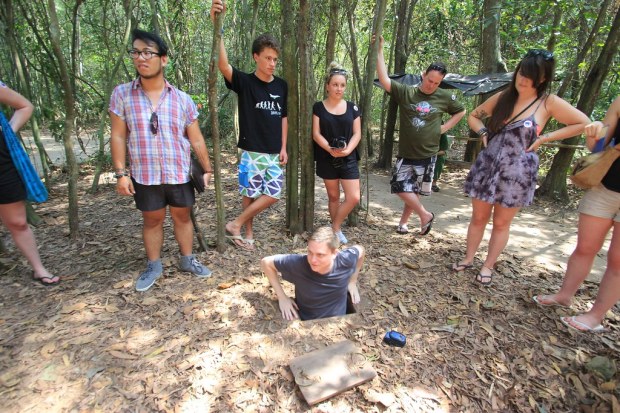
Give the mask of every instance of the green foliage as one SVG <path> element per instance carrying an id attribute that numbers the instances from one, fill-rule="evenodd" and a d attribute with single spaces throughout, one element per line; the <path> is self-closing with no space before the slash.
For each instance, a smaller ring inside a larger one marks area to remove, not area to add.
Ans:
<path id="1" fill-rule="evenodd" d="M 123 4 L 132 5 L 128 15 L 143 29 L 153 30 L 157 27 L 171 48 L 170 63 L 165 72 L 170 82 L 193 95 L 201 108 L 201 125 L 207 115 L 206 84 L 212 36 L 208 1 L 184 0 L 130 1 L 90 0 L 83 3 L 79 10 L 79 49 L 77 70 L 75 79 L 78 122 L 82 125 L 96 124 L 99 115 L 108 106 L 106 86 L 130 81 L 135 75 L 131 60 L 125 57 L 117 74 L 111 75 L 117 56 L 130 46 L 123 41 L 127 20 Z M 503 1 L 501 13 L 501 53 L 510 71 L 529 48 L 544 48 L 552 33 L 556 34 L 555 53 L 557 64 L 557 76 L 554 88 L 558 87 L 600 11 L 600 1 L 564 0 L 542 0 L 538 2 Z M 434 60 L 443 60 L 452 73 L 478 74 L 482 1 L 418 0 L 415 6 L 410 27 L 410 53 L 406 70 L 410 73 L 419 73 Z M 59 135 L 63 110 L 62 95 L 56 73 L 49 54 L 48 26 L 44 0 L 34 0 L 27 5 L 13 1 L 14 15 L 13 27 L 28 68 L 33 96 L 45 123 L 55 135 Z M 296 16 L 280 16 L 280 0 L 229 1 L 224 25 L 226 46 L 231 64 L 249 72 L 255 66 L 250 53 L 252 37 L 269 31 L 279 37 L 279 21 Z M 355 6 L 353 13 L 354 40 L 358 50 L 358 65 L 362 72 L 368 55 L 375 2 L 366 0 L 341 1 L 334 59 L 349 69 L 353 68 L 347 8 Z M 328 1 L 312 3 L 312 55 L 315 79 L 322 79 L 325 71 L 325 47 L 330 13 Z M 618 56 L 614 68 L 606 80 L 592 117 L 600 120 L 611 101 L 620 93 Z M 608 10 L 605 23 L 597 35 L 594 46 L 580 65 L 574 80 L 578 87 L 595 60 L 610 29 L 612 14 Z M 76 1 L 57 2 L 64 50 L 69 55 L 73 30 L 71 19 Z M 222 136 L 234 144 L 234 125 L 230 98 L 221 103 L 220 116 Z M 398 1 L 389 3 L 383 34 L 387 45 L 394 44 L 393 29 L 398 19 L 407 16 L 396 16 Z M 0 78 L 18 88 L 14 64 L 7 58 L 0 62 Z M 369 115 L 377 124 L 380 114 L 381 91 L 373 88 L 373 110 Z M 350 79 L 347 99 L 359 100 L 357 85 Z M 569 88 L 566 98 L 575 103 L 580 87 Z M 554 14 L 558 8 L 563 12 L 559 27 L 552 27 Z M 6 34 L 7 26 L 6 15 L 0 12 L 0 30 Z M 0 42 L 0 51 L 4 57 L 11 55 L 6 42 Z M 321 99 L 323 91 L 321 81 L 316 81 L 316 100 Z M 220 96 L 228 93 L 220 76 L 217 83 Z M 475 106 L 475 99 L 462 98 L 469 111 Z M 466 134 L 468 125 L 462 121 L 455 133 Z M 258 8 L 254 22 L 255 4 Z"/>

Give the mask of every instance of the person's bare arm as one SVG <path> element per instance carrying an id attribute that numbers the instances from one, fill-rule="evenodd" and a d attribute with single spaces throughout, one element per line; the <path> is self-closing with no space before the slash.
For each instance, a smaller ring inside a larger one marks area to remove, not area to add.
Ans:
<path id="1" fill-rule="evenodd" d="M 481 136 L 480 135 L 480 131 L 485 129 L 483 120 L 490 117 L 497 102 L 501 93 L 497 93 L 487 100 L 480 105 L 471 112 L 467 119 L 470 129 L 476 133 L 481 137 L 482 141 L 484 147 L 488 146 L 487 145 L 488 134 L 484 134 Z"/>
<path id="2" fill-rule="evenodd" d="M 223 33 L 220 39 L 220 49 L 219 54 L 218 67 L 220 71 L 224 77 L 228 82 L 232 82 L 232 75 L 233 71 L 232 67 L 229 62 L 224 44 Z M 210 14 L 213 21 L 216 13 L 225 13 L 226 5 L 224 0 L 212 0 L 212 6 L 210 12 Z"/>
<path id="3" fill-rule="evenodd" d="M 355 271 L 349 280 L 348 289 L 350 295 L 353 303 L 356 304 L 360 302 L 360 296 L 358 288 L 357 283 L 361 269 L 364 263 L 365 257 L 365 248 L 359 245 L 356 245 L 351 248 L 356 248 L 359 252 L 359 257 L 357 262 Z"/>
<path id="4" fill-rule="evenodd" d="M 584 131 L 586 139 L 586 146 L 591 150 L 593 149 L 596 143 L 603 133 L 609 139 L 616 129 L 618 120 L 620 116 L 620 96 L 618 96 L 612 103 L 608 109 L 603 120 L 590 123 L 586 125 Z"/>
<path id="5" fill-rule="evenodd" d="M 7 87 L 0 86 L 0 103 L 7 105 L 14 109 L 14 112 L 9 122 L 14 132 L 19 131 L 24 124 L 29 120 L 33 112 L 34 107 L 30 101 L 17 92 Z"/>
<path id="6" fill-rule="evenodd" d="M 288 118 L 283 116 L 282 121 L 282 134 L 281 141 L 282 141 L 280 154 L 279 155 L 280 164 L 283 165 L 287 164 L 288 159 L 287 148 L 288 125 Z"/>
<path id="7" fill-rule="evenodd" d="M 274 256 L 270 256 L 263 258 L 260 262 L 260 267 L 262 271 L 267 277 L 278 298 L 280 310 L 284 319 L 290 320 L 298 319 L 298 307 L 294 300 L 287 296 L 284 291 L 281 284 L 277 269 L 274 262 Z"/>
<path id="8" fill-rule="evenodd" d="M 441 134 L 445 133 L 449 130 L 453 128 L 464 116 L 466 113 L 465 109 L 462 111 L 457 113 L 453 115 L 446 121 L 444 123 L 440 128 Z"/>
<path id="9" fill-rule="evenodd" d="M 205 186 L 208 186 L 211 177 L 213 173 L 213 170 L 210 161 L 207 147 L 203 136 L 200 130 L 197 119 L 187 127 L 187 135 L 194 152 L 202 167 L 204 172 L 203 178 Z"/>
<path id="10" fill-rule="evenodd" d="M 578 135 L 583 133 L 586 124 L 590 123 L 590 119 L 582 112 L 571 105 L 563 99 L 554 95 L 550 95 L 547 99 L 546 105 L 549 115 L 565 126 L 554 131 L 545 133 L 537 138 L 527 151 L 535 151 L 543 143 L 559 140 Z"/>
<path id="11" fill-rule="evenodd" d="M 116 173 L 125 173 L 127 142 L 127 134 L 128 132 L 126 122 L 117 115 L 111 112 L 110 111 L 111 126 L 110 149 L 111 147 L 112 163 Z M 131 180 L 128 176 L 124 176 L 117 179 L 117 192 L 121 195 L 134 195 L 135 191 Z"/>
<path id="12" fill-rule="evenodd" d="M 377 57 L 377 68 L 376 68 L 379 80 L 380 83 L 386 92 L 391 93 L 391 80 L 389 77 L 385 61 L 383 48 L 385 40 L 384 40 L 383 36 L 379 36 L 379 43 Z M 377 36 L 373 35 L 372 40 L 374 42 Z"/>

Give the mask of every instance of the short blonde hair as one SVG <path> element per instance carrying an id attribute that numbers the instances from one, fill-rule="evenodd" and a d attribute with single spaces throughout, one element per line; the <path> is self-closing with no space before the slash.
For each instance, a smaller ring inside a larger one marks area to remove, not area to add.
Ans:
<path id="1" fill-rule="evenodd" d="M 339 248 L 340 244 L 338 237 L 335 234 L 332 228 L 328 226 L 324 226 L 317 229 L 312 233 L 308 241 L 313 241 L 319 243 L 327 243 L 330 249 L 335 250 Z"/>

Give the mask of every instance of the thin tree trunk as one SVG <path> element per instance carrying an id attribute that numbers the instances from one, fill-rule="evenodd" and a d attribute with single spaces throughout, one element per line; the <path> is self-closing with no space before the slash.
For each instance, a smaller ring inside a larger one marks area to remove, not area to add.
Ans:
<path id="1" fill-rule="evenodd" d="M 122 65 L 123 60 L 125 56 L 125 46 L 128 42 L 131 32 L 135 26 L 136 21 L 131 18 L 131 14 L 136 3 L 136 0 L 131 0 L 125 3 L 125 7 L 126 25 L 122 43 L 117 50 L 117 56 L 114 65 L 108 75 L 105 87 L 102 109 L 99 115 L 99 126 L 97 134 L 98 140 L 98 150 L 96 158 L 96 163 L 94 175 L 90 190 L 92 192 L 96 192 L 98 188 L 99 179 L 102 172 L 105 159 L 105 131 L 109 115 L 107 102 L 109 102 L 117 74 Z"/>
<path id="2" fill-rule="evenodd" d="M 399 5 L 398 12 L 399 17 L 394 44 L 394 73 L 404 73 L 409 55 L 409 31 L 412 13 L 417 1 L 401 0 Z M 385 125 L 385 135 L 379 156 L 378 166 L 385 169 L 390 169 L 392 165 L 392 160 L 394 141 L 395 128 L 398 112 L 398 105 L 390 96 L 389 100 Z"/>
<path id="3" fill-rule="evenodd" d="M 367 166 L 369 142 L 365 142 L 365 138 L 369 136 L 370 112 L 372 91 L 378 51 L 378 46 L 379 42 L 377 41 L 369 45 L 369 51 L 365 70 L 363 91 L 366 91 L 362 95 L 362 101 L 360 105 L 362 114 L 361 127 L 361 134 L 362 138 L 358 146 L 358 151 L 361 152 L 363 161 Z M 385 19 L 387 4 L 387 0 L 379 0 L 376 5 L 373 23 L 372 32 L 379 36 L 383 33 L 383 23 Z M 359 204 L 351 212 L 348 217 L 348 225 L 356 227 L 359 223 Z M 366 193 L 368 197 L 369 192 L 367 188 Z"/>
<path id="4" fill-rule="evenodd" d="M 288 100 L 287 104 L 288 126 L 288 134 L 287 145 L 288 161 L 286 171 L 286 226 L 292 234 L 298 234 L 303 231 L 299 215 L 299 148 L 300 144 L 299 131 L 299 102 L 298 79 L 298 67 L 296 33 L 297 28 L 295 19 L 291 17 L 296 15 L 293 2 L 286 0 L 281 0 L 282 17 L 281 28 L 283 71 L 283 76 L 288 85 Z"/>
<path id="5" fill-rule="evenodd" d="M 303 231 L 311 231 L 313 227 L 314 215 L 314 188 L 315 180 L 314 169 L 313 140 L 311 135 L 313 94 L 314 86 L 313 68 L 311 55 L 312 51 L 311 47 L 313 34 L 311 28 L 311 0 L 300 0 L 298 41 L 300 61 L 300 83 L 305 86 L 300 88 L 300 99 L 299 103 L 300 113 L 300 154 L 301 162 L 300 205 L 300 219 Z"/>
<path id="6" fill-rule="evenodd" d="M 219 47 L 221 40 L 221 31 L 222 25 L 221 16 L 218 12 L 214 22 L 213 37 L 213 41 L 209 66 L 208 91 L 209 110 L 211 115 L 211 130 L 213 145 L 214 181 L 216 200 L 216 208 L 217 230 L 216 247 L 219 252 L 223 252 L 226 246 L 225 229 L 226 221 L 224 199 L 222 189 L 221 164 L 221 141 L 219 125 L 219 119 L 217 103 L 217 84 L 219 53 Z"/>
<path id="7" fill-rule="evenodd" d="M 620 42 L 620 9 L 618 9 L 614 18 L 612 26 L 604 45 L 598 58 L 590 70 L 587 77 L 584 82 L 584 86 L 577 104 L 577 108 L 589 116 L 594 108 L 596 98 L 598 97 L 602 84 L 611 67 L 614 57 L 617 53 Z M 550 170 L 537 192 L 537 195 L 548 198 L 564 201 L 568 201 L 568 196 L 566 178 L 566 173 L 574 156 L 575 148 L 561 148 L 554 157 Z M 563 140 L 563 143 L 574 145 L 579 142 L 579 136 Z"/>
<path id="8" fill-rule="evenodd" d="M 560 98 L 564 96 L 578 70 L 579 66 L 583 61 L 586 55 L 590 50 L 598 32 L 605 21 L 605 19 L 611 0 L 603 0 L 595 22 L 586 41 L 582 47 L 578 48 L 578 53 L 571 65 L 565 72 L 565 76 L 558 90 L 557 94 Z"/>
<path id="9" fill-rule="evenodd" d="M 503 73 L 507 72 L 507 68 L 501 57 L 500 40 L 499 32 L 500 28 L 501 4 L 501 0 L 485 0 L 483 5 L 482 32 L 480 49 L 481 53 L 480 73 L 495 73 L 499 72 Z M 472 162 L 477 156 L 481 148 L 481 142 L 477 140 L 470 140 L 467 143 L 463 159 L 467 162 Z M 481 104 L 494 94 L 493 93 L 480 95 L 477 101 L 477 105 Z M 469 139 L 477 138 L 477 136 L 473 131 L 469 131 Z"/>
<path id="10" fill-rule="evenodd" d="M 339 23 L 339 12 L 340 0 L 329 0 L 329 23 L 327 35 L 326 47 L 326 51 L 325 68 L 329 67 L 330 63 L 334 60 L 337 31 Z"/>
<path id="11" fill-rule="evenodd" d="M 50 41 L 60 75 L 60 82 L 62 86 L 63 94 L 63 100 L 66 114 L 65 115 L 64 129 L 62 134 L 69 177 L 68 190 L 68 215 L 70 235 L 71 239 L 76 239 L 79 234 L 78 200 L 77 193 L 78 166 L 74 152 L 72 139 L 75 116 L 75 103 L 70 76 L 64 55 L 63 55 L 60 36 L 60 27 L 56 11 L 55 0 L 47 0 L 50 23 Z"/>

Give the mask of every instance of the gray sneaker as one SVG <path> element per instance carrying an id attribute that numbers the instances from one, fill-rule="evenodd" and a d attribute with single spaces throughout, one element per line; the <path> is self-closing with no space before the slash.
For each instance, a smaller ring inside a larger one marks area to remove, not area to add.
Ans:
<path id="1" fill-rule="evenodd" d="M 338 238 L 341 244 L 347 244 L 348 242 L 347 238 L 345 236 L 342 231 L 339 231 L 335 232 L 335 234 Z"/>
<path id="2" fill-rule="evenodd" d="M 155 261 L 148 261 L 146 271 L 142 272 L 137 280 L 135 285 L 136 291 L 142 292 L 147 290 L 152 287 L 158 278 L 162 275 L 163 271 L 161 260 Z"/>
<path id="3" fill-rule="evenodd" d="M 187 256 L 180 256 L 179 266 L 181 270 L 186 272 L 190 272 L 197 276 L 197 277 L 204 278 L 210 277 L 212 274 L 211 270 L 207 267 L 199 262 L 194 255 Z"/>

